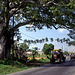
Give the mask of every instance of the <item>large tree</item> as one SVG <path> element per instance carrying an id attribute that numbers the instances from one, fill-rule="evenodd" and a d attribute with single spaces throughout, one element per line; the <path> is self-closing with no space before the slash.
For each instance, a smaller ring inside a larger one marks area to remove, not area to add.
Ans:
<path id="1" fill-rule="evenodd" d="M 42 51 L 45 53 L 43 54 L 50 55 L 52 50 L 54 49 L 54 45 L 52 44 L 46 44 L 48 43 L 44 44 Z"/>
<path id="2" fill-rule="evenodd" d="M 29 47 L 26 43 L 21 43 L 19 49 L 21 48 L 25 51 L 30 48 Z"/>
<path id="3" fill-rule="evenodd" d="M 41 29 L 44 27 L 42 26 L 47 26 L 45 27 L 50 28 L 54 27 L 55 29 L 63 27 L 64 28 L 73 28 L 75 24 L 75 19 L 74 21 L 75 15 L 75 0 L 0 0 L 0 59 L 6 58 L 9 57 L 10 51 L 11 46 L 12 48 L 13 41 L 14 31 L 21 26 L 27 25 L 30 24 L 32 25 L 32 29 L 29 30 L 36 30 L 36 28 Z"/>

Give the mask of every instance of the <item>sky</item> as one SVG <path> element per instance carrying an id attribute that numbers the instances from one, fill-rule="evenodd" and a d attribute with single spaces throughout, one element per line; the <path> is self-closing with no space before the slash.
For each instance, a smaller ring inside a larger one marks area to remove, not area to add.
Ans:
<path id="1" fill-rule="evenodd" d="M 52 29 L 48 29 L 44 27 L 44 29 L 40 30 L 37 29 L 35 33 L 35 31 L 27 31 L 25 27 L 26 26 L 23 26 L 19 28 L 22 38 L 21 37 L 22 41 L 20 41 L 20 43 L 24 41 L 23 40 L 27 39 L 28 40 L 33 40 L 45 38 L 47 37 L 49 40 L 49 38 L 53 38 L 54 40 L 58 38 L 62 39 L 65 38 L 69 38 L 69 36 L 67 34 L 70 32 L 68 30 L 64 29 L 59 29 L 55 30 L 54 28 Z M 38 47 L 40 51 L 41 50 L 42 50 L 44 44 L 47 43 L 49 44 L 50 43 L 54 44 L 56 46 L 53 48 L 58 49 L 63 49 L 65 51 L 74 51 L 75 47 L 73 46 L 68 47 L 66 44 L 67 43 L 60 44 L 62 43 L 58 43 L 55 41 L 53 42 L 49 41 L 41 44 L 40 43 L 36 44 L 30 44 L 30 47 L 28 48 L 32 49 L 32 47 Z"/>

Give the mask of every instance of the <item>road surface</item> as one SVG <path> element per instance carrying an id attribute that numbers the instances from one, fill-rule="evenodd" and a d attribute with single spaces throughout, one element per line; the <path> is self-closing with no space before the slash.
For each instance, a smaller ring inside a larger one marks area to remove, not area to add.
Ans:
<path id="1" fill-rule="evenodd" d="M 69 60 L 69 58 L 67 58 L 66 62 L 59 64 L 58 63 L 45 65 L 45 66 L 35 68 L 23 71 L 11 74 L 8 75 L 75 75 L 75 60 Z"/>

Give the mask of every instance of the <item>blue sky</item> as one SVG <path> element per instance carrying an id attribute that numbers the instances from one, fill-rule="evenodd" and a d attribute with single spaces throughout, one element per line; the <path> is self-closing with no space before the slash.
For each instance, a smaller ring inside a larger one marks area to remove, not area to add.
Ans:
<path id="1" fill-rule="evenodd" d="M 21 39 L 23 40 L 28 39 L 29 40 L 33 40 L 45 38 L 47 37 L 48 38 L 54 38 L 54 39 L 58 38 L 62 39 L 63 38 L 69 38 L 69 36 L 67 34 L 69 33 L 68 30 L 64 29 L 60 29 L 56 30 L 53 28 L 54 29 L 49 29 L 45 28 L 41 30 L 36 29 L 38 30 L 36 32 L 34 31 L 27 31 L 25 27 L 26 26 L 23 26 L 19 28 L 19 29 L 21 33 L 22 38 Z M 61 43 L 53 42 L 54 45 L 55 43 L 55 49 L 63 48 L 62 47 L 62 45 L 64 50 L 69 50 L 69 49 L 73 51 L 74 49 L 74 47 L 67 48 L 69 47 L 65 45 L 67 44 L 64 43 L 64 47 Z M 37 44 L 32 44 L 31 43 L 30 48 L 35 47 L 41 48 L 39 49 L 42 50 L 42 48 L 44 44 L 45 43 L 39 44 L 41 43 Z M 48 43 L 53 43 L 49 41 L 50 42 L 45 42 Z M 24 41 L 19 41 L 22 42 Z"/>

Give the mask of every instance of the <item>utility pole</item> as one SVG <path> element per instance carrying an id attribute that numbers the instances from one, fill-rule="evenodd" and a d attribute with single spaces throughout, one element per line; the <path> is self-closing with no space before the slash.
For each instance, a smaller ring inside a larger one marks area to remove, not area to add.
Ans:
<path id="1" fill-rule="evenodd" d="M 13 26 L 12 37 L 12 42 L 13 40 L 12 45 L 12 68 L 14 65 L 14 15 L 13 18 Z"/>

